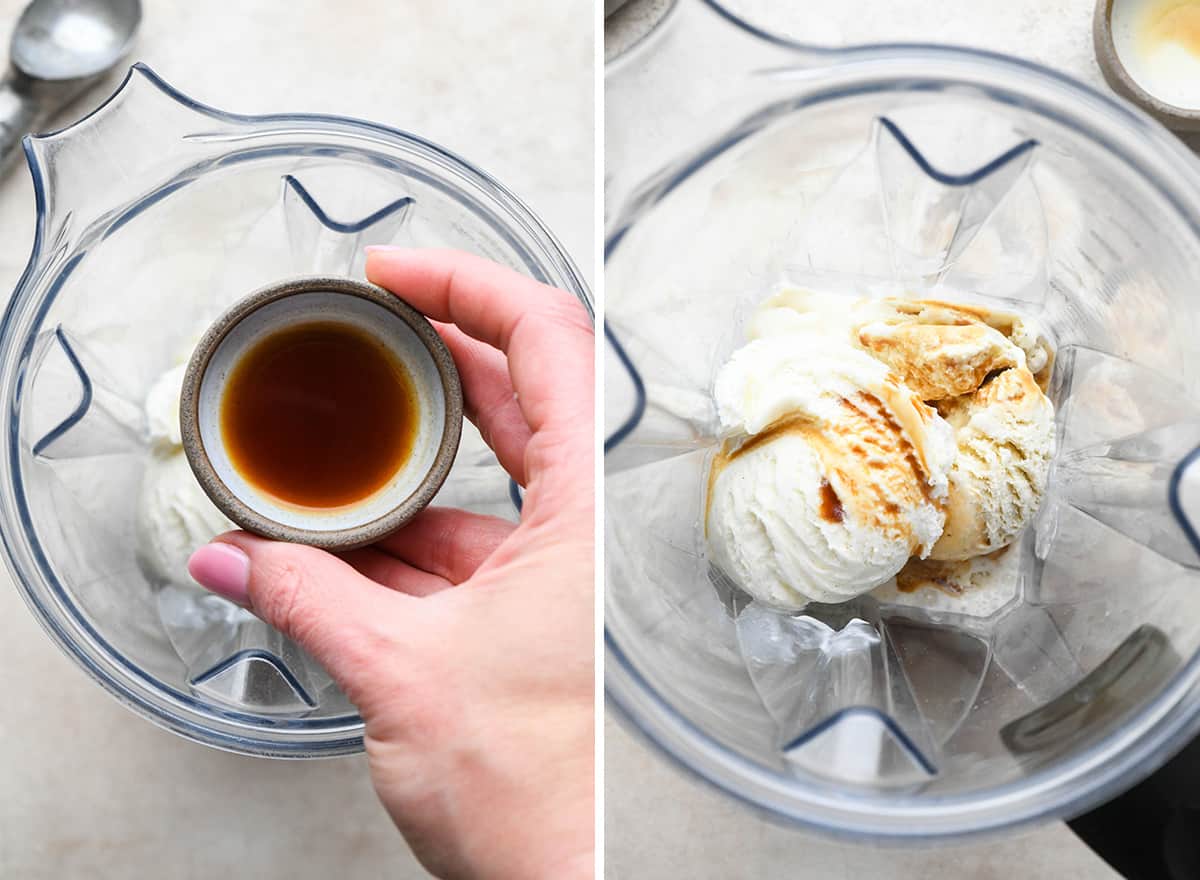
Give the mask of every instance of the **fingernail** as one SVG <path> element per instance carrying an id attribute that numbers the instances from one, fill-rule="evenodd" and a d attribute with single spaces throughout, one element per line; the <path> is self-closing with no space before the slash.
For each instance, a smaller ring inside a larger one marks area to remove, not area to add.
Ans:
<path id="1" fill-rule="evenodd" d="M 364 247 L 364 251 L 368 254 L 375 252 L 387 253 L 390 252 L 399 252 L 409 249 L 405 247 L 396 245 L 369 245 Z"/>
<path id="2" fill-rule="evenodd" d="M 248 605 L 248 584 L 250 572 L 250 559 L 244 552 L 235 546 L 224 543 L 211 543 L 201 547 L 192 554 L 188 562 L 188 572 L 199 584 L 212 592 L 240 605 Z"/>

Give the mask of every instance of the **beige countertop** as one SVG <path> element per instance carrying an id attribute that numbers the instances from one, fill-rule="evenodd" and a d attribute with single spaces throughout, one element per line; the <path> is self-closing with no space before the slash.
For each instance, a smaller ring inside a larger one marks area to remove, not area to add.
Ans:
<path id="1" fill-rule="evenodd" d="M 1007 835 L 988 842 L 930 848 L 880 848 L 840 843 L 774 823 L 685 774 L 611 718 L 605 724 L 606 738 L 606 876 L 612 880 L 778 880 L 859 880 L 864 877 L 885 880 L 1005 880 L 1047 878 L 1058 880 L 1120 880 L 1120 876 L 1060 822 L 1017 835 Z"/>
<path id="2" fill-rule="evenodd" d="M 237 112 L 314 111 L 363 117 L 417 132 L 461 154 L 508 185 L 547 222 L 591 279 L 593 166 L 592 5 L 588 0 L 523 0 L 505 5 L 455 0 L 357 0 L 353 5 L 309 0 L 245 0 L 236 4 L 143 0 L 146 21 L 134 59 L 145 61 L 172 84 L 201 101 Z M 221 877 L 365 880 L 424 877 L 373 795 L 362 758 L 299 763 L 243 758 L 197 746 L 146 723 L 116 703 L 57 651 L 28 612 L 5 572 L 0 574 L 0 617 L 6 622 L 0 645 L 0 792 L 0 878 L 159 878 L 163 880 L 210 880 Z M 0 182 L 0 220 L 7 236 L 0 246 L 0 290 L 12 291 L 33 242 L 33 199 L 28 173 L 17 166 Z M 0 35 L 6 36 L 25 0 L 0 0 Z M 108 94 L 103 91 L 78 104 L 75 117 Z"/>
<path id="3" fill-rule="evenodd" d="M 915 878 L 968 877 L 983 880 L 1017 877 L 1116 878 L 1116 874 L 1062 823 L 1049 824 L 1031 832 L 963 846 L 896 850 L 837 843 L 774 824 L 676 769 L 610 717 L 606 724 L 606 854 L 609 877 L 643 880 L 794 877 L 847 879 L 860 877 Z M 945 18 L 958 41 L 1021 55 L 1064 70 L 1096 88 L 1106 89 L 1091 49 L 1092 0 L 979 0 L 967 9 L 955 0 L 930 0 L 945 7 Z M 632 0 L 606 22 L 606 57 L 610 60 L 637 42 L 672 5 L 671 0 Z M 767 0 L 735 0 L 745 8 L 767 9 Z"/>

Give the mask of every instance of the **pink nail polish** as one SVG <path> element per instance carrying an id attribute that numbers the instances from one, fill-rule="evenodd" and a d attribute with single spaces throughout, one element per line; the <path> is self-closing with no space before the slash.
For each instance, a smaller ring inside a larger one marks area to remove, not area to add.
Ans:
<path id="1" fill-rule="evenodd" d="M 390 252 L 398 252 L 408 250 L 408 248 L 396 245 L 369 245 L 364 247 L 364 251 L 368 254 L 375 252 L 379 252 L 383 253 Z"/>
<path id="2" fill-rule="evenodd" d="M 199 584 L 214 593 L 241 605 L 248 605 L 248 585 L 250 570 L 250 559 L 244 552 L 233 545 L 222 543 L 212 543 L 201 547 L 192 554 L 188 562 L 188 572 Z"/>

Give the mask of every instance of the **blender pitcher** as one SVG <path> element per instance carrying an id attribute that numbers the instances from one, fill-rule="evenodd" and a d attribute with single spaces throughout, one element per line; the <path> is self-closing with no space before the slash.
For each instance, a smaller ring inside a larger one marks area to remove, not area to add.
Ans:
<path id="1" fill-rule="evenodd" d="M 1200 310 L 1194 297 L 1200 268 L 1200 167 L 1171 134 L 1140 113 L 1048 69 L 989 52 L 912 44 L 829 50 L 767 33 L 722 3 L 680 0 L 658 30 L 609 68 L 606 248 L 606 684 L 611 703 L 670 757 L 741 800 L 804 826 L 870 839 L 951 837 L 1080 812 L 1150 773 L 1200 729 L 1200 396 Z M 1012 310 L 1038 321 L 1056 352 L 1049 393 L 1056 407 L 1056 448 L 1044 501 L 1034 522 L 1012 549 L 1008 586 L 985 602 L 882 590 L 845 603 L 783 614 L 752 601 L 709 566 L 703 531 L 704 486 L 719 427 L 711 393 L 715 373 L 741 341 L 752 308 L 781 283 L 861 296 L 911 294 Z"/>
<path id="2" fill-rule="evenodd" d="M 34 613 L 60 647 L 122 702 L 158 724 L 205 744 L 256 755 L 313 757 L 361 750 L 363 721 L 321 667 L 302 650 L 244 610 L 199 588 L 184 571 L 190 546 L 147 546 L 141 496 L 157 457 L 149 398 L 160 376 L 183 363 L 207 326 L 233 302 L 263 284 L 302 274 L 362 275 L 365 244 L 448 247 L 472 251 L 574 293 L 590 311 L 590 296 L 572 262 L 537 218 L 497 181 L 435 144 L 381 125 L 341 117 L 308 115 L 240 116 L 199 105 L 138 64 L 115 95 L 94 113 L 63 131 L 24 140 L 37 203 L 35 245 L 0 326 L 0 389 L 5 411 L 0 470 L 0 530 L 10 571 Z M 516 519 L 507 476 L 475 430 L 466 429 L 458 458 L 435 502 Z M 196 515 L 184 504 L 157 516 L 155 537 L 172 536 L 170 518 Z M 185 470 L 178 492 L 199 492 L 182 458 L 168 465 Z M 146 556 L 166 557 L 170 565 L 147 566 Z"/>

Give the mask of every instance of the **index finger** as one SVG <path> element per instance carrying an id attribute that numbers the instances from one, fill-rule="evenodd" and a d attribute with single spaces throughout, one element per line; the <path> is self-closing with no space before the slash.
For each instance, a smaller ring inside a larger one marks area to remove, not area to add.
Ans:
<path id="1" fill-rule="evenodd" d="M 534 433 L 545 428 L 591 426 L 592 416 L 594 331 L 589 316 L 577 299 L 567 292 L 536 281 L 480 256 L 449 250 L 372 247 L 367 249 L 366 275 L 370 281 L 383 286 L 434 320 L 453 323 L 467 334 L 504 352 L 522 413 Z M 590 444 L 590 428 L 585 433 Z"/>

